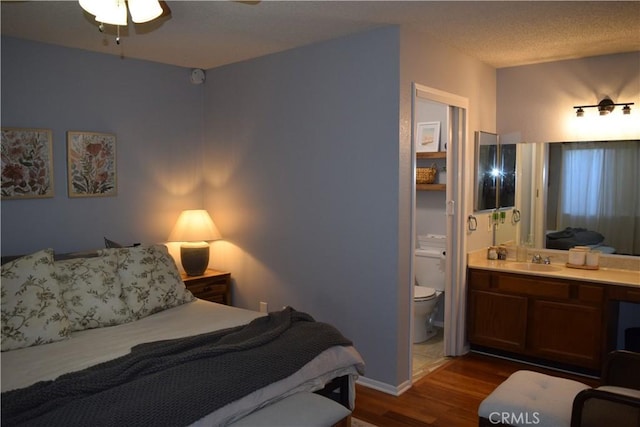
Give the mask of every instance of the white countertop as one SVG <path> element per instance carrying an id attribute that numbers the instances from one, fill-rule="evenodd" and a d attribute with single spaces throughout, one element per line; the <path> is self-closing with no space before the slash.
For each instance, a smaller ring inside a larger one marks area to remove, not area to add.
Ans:
<path id="1" fill-rule="evenodd" d="M 566 267 L 565 262 L 551 264 L 553 271 L 532 271 L 526 270 L 525 262 L 517 262 L 513 259 L 503 260 L 490 260 L 486 258 L 486 249 L 484 249 L 468 254 L 468 267 L 473 268 L 528 275 L 585 281 L 617 285 L 637 287 L 640 288 L 640 269 L 633 269 L 606 267 L 601 267 L 597 270 L 591 270 L 572 268 Z M 640 268 L 640 257 L 637 262 Z M 534 268 L 539 265 L 534 265 Z"/>

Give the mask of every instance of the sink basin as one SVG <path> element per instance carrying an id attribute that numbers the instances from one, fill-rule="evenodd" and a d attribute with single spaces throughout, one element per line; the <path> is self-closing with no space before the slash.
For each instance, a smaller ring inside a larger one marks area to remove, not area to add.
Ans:
<path id="1" fill-rule="evenodd" d="M 550 264 L 546 264 L 526 263 L 514 263 L 508 264 L 509 267 L 514 269 L 526 271 L 547 272 L 562 271 L 563 267 L 555 265 Z"/>

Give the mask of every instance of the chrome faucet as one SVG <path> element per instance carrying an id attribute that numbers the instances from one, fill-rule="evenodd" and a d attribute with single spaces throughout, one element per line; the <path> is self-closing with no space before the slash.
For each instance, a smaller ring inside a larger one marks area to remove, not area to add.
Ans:
<path id="1" fill-rule="evenodd" d="M 539 254 L 535 254 L 532 259 L 531 261 L 532 263 L 541 264 L 551 264 L 550 256 L 548 256 L 544 258 Z"/>

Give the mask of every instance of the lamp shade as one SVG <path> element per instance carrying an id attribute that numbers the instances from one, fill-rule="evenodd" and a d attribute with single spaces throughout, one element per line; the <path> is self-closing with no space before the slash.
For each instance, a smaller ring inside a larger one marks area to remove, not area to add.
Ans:
<path id="1" fill-rule="evenodd" d="M 189 242 L 212 241 L 221 239 L 220 233 L 206 210 L 185 210 L 180 215 L 174 227 L 169 236 L 169 241 L 180 242 Z"/>
<path id="2" fill-rule="evenodd" d="M 199 276 L 204 274 L 209 262 L 209 246 L 208 241 L 221 239 L 220 233 L 206 210 L 185 210 L 180 215 L 169 237 L 169 241 L 177 241 L 182 242 L 180 249 L 182 266 L 188 276 Z"/>

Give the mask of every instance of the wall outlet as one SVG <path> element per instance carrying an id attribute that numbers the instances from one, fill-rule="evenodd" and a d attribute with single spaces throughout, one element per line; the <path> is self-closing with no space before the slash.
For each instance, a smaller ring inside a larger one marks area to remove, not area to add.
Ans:
<path id="1" fill-rule="evenodd" d="M 260 306 L 259 309 L 260 312 L 267 313 L 268 311 L 268 303 L 266 302 L 260 302 L 259 305 Z"/>

